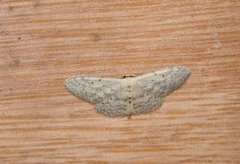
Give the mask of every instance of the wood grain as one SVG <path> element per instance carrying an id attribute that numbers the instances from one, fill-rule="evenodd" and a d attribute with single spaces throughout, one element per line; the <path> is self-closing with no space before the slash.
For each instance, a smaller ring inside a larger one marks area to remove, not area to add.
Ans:
<path id="1" fill-rule="evenodd" d="M 194 0 L 132 0 L 128 1 L 120 0 L 53 0 L 0 0 L 0 163 L 114 163 L 118 162 L 141 163 L 240 163 L 240 0 L 208 0 L 204 1 Z M 150 114 L 137 116 L 129 120 L 125 118 L 110 119 L 97 114 L 91 105 L 70 95 L 64 88 L 63 84 L 65 79 L 74 75 L 84 75 L 119 77 L 126 75 L 138 75 L 164 67 L 183 64 L 192 70 L 192 74 L 184 86 L 167 97 L 161 109 Z"/>

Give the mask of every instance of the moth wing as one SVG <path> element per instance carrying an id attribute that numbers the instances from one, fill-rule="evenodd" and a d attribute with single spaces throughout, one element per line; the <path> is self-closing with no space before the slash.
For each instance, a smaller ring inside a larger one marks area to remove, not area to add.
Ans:
<path id="1" fill-rule="evenodd" d="M 134 112 L 142 113 L 146 113 L 152 111 L 156 109 L 160 106 L 162 102 L 164 97 L 178 88 L 184 83 L 191 71 L 187 68 L 182 66 L 175 66 L 173 67 L 168 67 L 155 72 L 149 73 L 136 77 L 136 83 L 137 88 L 135 94 L 135 100 L 133 104 L 134 110 L 137 110 Z"/>
<path id="2" fill-rule="evenodd" d="M 78 76 L 67 79 L 65 82 L 65 86 L 68 91 L 74 95 L 80 98 L 93 104 L 95 104 L 97 112 L 98 112 L 105 115 L 110 117 L 125 116 L 126 110 L 126 103 L 122 100 L 124 99 L 124 95 L 121 89 L 121 83 L 120 79 L 108 78 L 86 77 L 88 76 Z"/>

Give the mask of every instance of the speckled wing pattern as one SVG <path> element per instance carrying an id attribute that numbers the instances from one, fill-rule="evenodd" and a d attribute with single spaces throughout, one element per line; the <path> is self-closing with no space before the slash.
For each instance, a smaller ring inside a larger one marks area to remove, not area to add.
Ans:
<path id="1" fill-rule="evenodd" d="M 93 104 L 95 104 L 97 112 L 109 117 L 115 117 L 128 116 L 151 112 L 159 108 L 162 102 L 164 97 L 173 91 L 181 86 L 185 81 L 190 73 L 189 69 L 183 66 L 176 66 L 172 67 L 168 67 L 151 73 L 144 74 L 140 76 L 133 78 L 132 77 L 124 79 L 106 78 L 97 77 L 77 76 L 69 78 L 65 81 L 65 85 L 66 89 L 76 96 Z"/>
<path id="2" fill-rule="evenodd" d="M 65 81 L 65 85 L 66 89 L 72 93 L 74 95 L 82 99 L 91 103 L 95 104 L 97 112 L 110 117 L 124 116 L 126 115 L 125 110 L 126 112 L 126 103 L 122 100 L 124 99 L 124 95 L 123 90 L 121 84 L 121 79 L 107 78 L 102 78 L 82 76 L 77 76 L 70 78 Z"/>
<path id="3" fill-rule="evenodd" d="M 182 66 L 176 66 L 174 67 L 168 67 L 155 72 L 149 73 L 139 76 L 135 78 L 136 80 L 135 84 L 136 88 L 135 91 L 135 95 L 133 103 L 133 109 L 135 114 L 147 113 L 155 110 L 159 108 L 161 105 L 165 96 L 172 92 L 181 86 L 185 82 L 187 78 L 191 71 L 187 68 Z"/>

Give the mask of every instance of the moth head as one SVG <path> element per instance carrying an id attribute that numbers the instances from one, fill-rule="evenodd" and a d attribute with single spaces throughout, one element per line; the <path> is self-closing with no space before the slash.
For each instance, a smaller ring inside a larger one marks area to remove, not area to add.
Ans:
<path id="1" fill-rule="evenodd" d="M 135 76 L 129 75 L 125 75 L 121 77 L 123 78 L 121 79 L 129 78 L 133 78 Z"/>

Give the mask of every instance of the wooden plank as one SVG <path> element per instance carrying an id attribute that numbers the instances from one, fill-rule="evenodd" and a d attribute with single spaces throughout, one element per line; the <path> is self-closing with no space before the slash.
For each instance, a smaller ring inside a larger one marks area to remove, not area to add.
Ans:
<path id="1" fill-rule="evenodd" d="M 240 2 L 236 0 L 209 0 L 203 1 L 175 0 L 171 1 L 145 0 L 118 1 L 102 0 L 81 0 L 77 1 L 69 0 L 0 0 L 0 145 L 0 163 L 68 163 L 93 162 L 104 163 L 111 162 L 158 163 L 240 163 L 240 53 Z M 119 118 L 113 119 L 104 117 L 96 113 L 91 105 L 70 95 L 64 88 L 63 84 L 65 79 L 73 75 L 82 74 L 96 76 L 121 77 L 130 74 L 135 76 L 164 67 L 183 64 L 192 70 L 192 74 L 184 86 L 167 97 L 161 109 L 150 114 L 136 116 L 129 120 L 125 118 Z"/>

